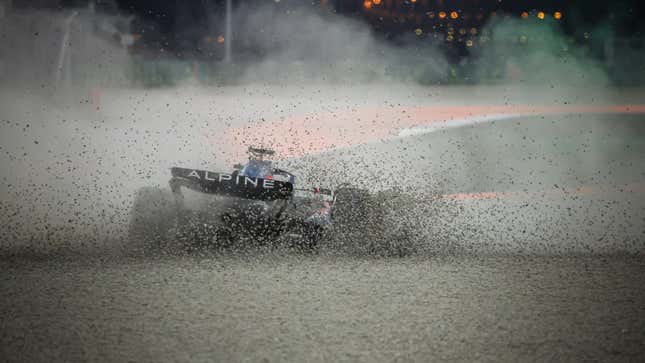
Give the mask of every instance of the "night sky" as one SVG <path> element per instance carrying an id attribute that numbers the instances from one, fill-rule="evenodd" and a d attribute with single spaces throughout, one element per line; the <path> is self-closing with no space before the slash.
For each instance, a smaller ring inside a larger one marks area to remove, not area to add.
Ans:
<path id="1" fill-rule="evenodd" d="M 450 0 L 431 0 L 426 7 L 421 6 L 421 0 L 414 5 L 408 2 L 403 2 L 402 8 L 406 6 L 416 11 L 424 12 L 442 3 L 447 7 L 466 8 L 476 8 L 485 13 L 495 10 L 518 14 L 525 10 L 538 9 L 548 11 L 562 10 L 566 14 L 565 19 L 571 22 L 575 22 L 576 26 L 592 26 L 605 22 L 611 23 L 621 32 L 633 32 L 642 31 L 645 26 L 645 21 L 642 16 L 645 12 L 645 2 L 638 0 L 576 0 L 572 1 L 552 0 L 530 0 L 512 1 L 482 0 L 478 1 Z M 175 0 L 116 0 L 122 10 L 157 23 L 165 31 L 172 32 L 185 25 L 199 23 L 206 20 L 205 11 L 223 7 L 224 0 L 179 1 Z M 330 0 L 329 3 L 338 3 L 336 7 L 340 12 L 349 13 L 360 11 L 362 1 L 344 0 Z M 281 0 L 279 6 L 291 6 L 291 4 L 302 4 L 302 1 Z M 264 4 L 268 1 L 248 0 L 244 1 L 234 1 L 234 3 L 257 3 Z"/>
<path id="2" fill-rule="evenodd" d="M 540 9 L 550 16 L 557 10 L 565 14 L 559 22 L 564 32 L 572 37 L 578 37 L 599 27 L 611 28 L 613 33 L 622 38 L 638 39 L 645 31 L 645 0 L 515 0 L 423 0 L 411 1 L 383 0 L 372 9 L 394 15 L 388 19 L 365 10 L 363 6 L 365 0 L 326 0 L 329 10 L 364 21 L 372 27 L 375 33 L 387 39 L 395 39 L 414 32 L 416 28 L 434 29 L 426 16 L 429 11 L 451 10 L 478 15 L 477 21 L 473 15 L 469 20 L 460 18 L 454 21 L 468 27 L 479 27 L 486 23 L 491 12 L 511 14 L 518 17 L 523 11 L 534 12 Z M 164 49 L 180 56 L 199 55 L 199 43 L 206 37 L 216 36 L 222 32 L 217 30 L 223 22 L 225 0 L 95 0 L 97 7 L 104 6 L 124 14 L 136 15 L 130 31 L 142 37 L 141 43 L 147 50 Z M 271 5 L 287 9 L 307 6 L 320 9 L 321 0 L 233 0 L 234 7 L 262 5 Z M 50 5 L 56 3 L 65 7 L 83 7 L 88 5 L 88 0 L 72 0 L 50 1 L 42 0 Z M 419 14 L 424 24 L 396 22 L 397 14 Z M 30 1 L 14 0 L 14 6 L 32 6 Z"/>

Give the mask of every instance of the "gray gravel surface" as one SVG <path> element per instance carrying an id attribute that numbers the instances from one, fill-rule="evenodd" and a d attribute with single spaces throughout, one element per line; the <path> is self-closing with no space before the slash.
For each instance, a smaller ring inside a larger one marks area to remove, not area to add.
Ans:
<path id="1" fill-rule="evenodd" d="M 115 361 L 119 362 L 204 361 L 645 361 L 645 209 L 642 189 L 645 149 L 642 116 L 569 116 L 524 118 L 360 146 L 291 162 L 296 171 L 325 185 L 350 179 L 376 189 L 398 188 L 434 194 L 512 192 L 511 198 L 454 202 L 428 207 L 423 198 L 396 211 L 393 232 L 415 231 L 410 243 L 385 238 L 376 252 L 407 251 L 401 259 L 389 253 L 363 254 L 358 247 L 324 249 L 320 255 L 301 255 L 280 251 L 235 251 L 222 255 L 142 259 L 120 254 L 102 233 L 118 234 L 117 227 L 127 228 L 131 194 L 137 186 L 166 183 L 166 166 L 213 157 L 214 145 L 194 141 L 194 134 L 214 135 L 231 116 L 200 125 L 171 123 L 160 111 L 150 114 L 149 109 L 164 110 L 174 95 L 166 94 L 154 109 L 143 97 L 141 108 L 105 106 L 107 110 L 124 109 L 133 117 L 114 114 L 110 128 L 91 122 L 76 130 L 78 121 L 53 123 L 56 132 L 40 131 L 38 135 L 27 132 L 26 119 L 43 119 L 29 128 L 47 130 L 50 111 L 44 108 L 40 117 L 27 102 L 5 127 L 4 138 L 8 149 L 2 193 L 2 238 L 0 245 L 0 361 Z M 132 124 L 130 118 L 156 122 L 141 135 L 125 136 Z M 87 125 L 103 132 L 87 132 L 101 160 L 92 153 L 69 156 L 67 150 L 85 150 Z M 48 173 L 51 160 L 66 160 L 54 169 L 57 179 Z M 55 119 L 86 119 L 63 112 Z M 173 104 L 174 116 L 183 117 L 185 109 Z M 60 218 L 64 229 L 51 231 Z M 50 147 L 58 151 L 55 157 L 46 156 Z M 195 115 L 208 115 L 210 107 Z"/>
<path id="2" fill-rule="evenodd" d="M 152 260 L 110 257 L 23 256 L 3 257 L 0 266 L 1 358 L 7 361 L 444 361 L 644 361 L 645 355 L 645 261 L 642 257 L 499 257 L 446 257 L 390 259 L 364 259 L 323 256 L 307 256 L 258 252 L 249 256 L 182 257 Z"/>

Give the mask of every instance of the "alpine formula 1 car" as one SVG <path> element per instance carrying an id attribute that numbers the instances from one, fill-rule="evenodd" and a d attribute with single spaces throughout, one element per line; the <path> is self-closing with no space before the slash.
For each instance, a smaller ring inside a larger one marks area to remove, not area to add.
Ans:
<path id="1" fill-rule="evenodd" d="M 367 191 L 342 185 L 334 191 L 318 187 L 302 188 L 297 187 L 295 174 L 275 167 L 269 157 L 275 154 L 272 150 L 249 147 L 249 161 L 244 165 L 236 165 L 233 171 L 227 173 L 177 167 L 171 168 L 170 190 L 158 188 L 144 188 L 137 191 L 131 217 L 130 240 L 138 244 L 145 250 L 187 251 L 212 247 L 226 247 L 241 244 L 266 244 L 287 243 L 291 246 L 314 251 L 322 238 L 332 225 L 353 223 L 357 220 L 364 220 L 361 215 L 368 207 L 370 195 Z"/>

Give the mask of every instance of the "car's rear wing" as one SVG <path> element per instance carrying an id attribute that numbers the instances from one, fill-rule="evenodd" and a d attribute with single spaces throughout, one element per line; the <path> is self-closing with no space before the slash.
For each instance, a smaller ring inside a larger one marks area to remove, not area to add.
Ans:
<path id="1" fill-rule="evenodd" d="M 293 187 L 292 183 L 270 179 L 254 178 L 240 175 L 236 172 L 230 173 L 225 173 L 213 172 L 202 170 L 173 167 L 171 170 L 172 177 L 169 183 L 173 192 L 179 193 L 182 186 L 192 190 L 205 193 L 260 200 L 268 200 L 287 199 L 291 197 L 293 193 Z"/>

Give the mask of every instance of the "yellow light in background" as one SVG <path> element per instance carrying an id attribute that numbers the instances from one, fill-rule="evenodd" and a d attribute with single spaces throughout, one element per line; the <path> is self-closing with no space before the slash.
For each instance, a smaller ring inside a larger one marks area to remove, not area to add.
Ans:
<path id="1" fill-rule="evenodd" d="M 372 0 L 373 4 L 375 5 L 379 5 L 381 4 L 381 0 Z"/>
<path id="2" fill-rule="evenodd" d="M 473 41 L 471 40 L 467 40 L 466 42 L 466 46 L 468 47 L 472 47 L 473 45 Z"/>
<path id="3" fill-rule="evenodd" d="M 421 28 L 417 28 L 416 30 L 415 28 L 415 33 L 417 36 L 421 36 L 423 33 L 422 29 Z"/>
<path id="4" fill-rule="evenodd" d="M 541 11 L 540 10 L 537 14 L 537 17 L 541 20 L 545 18 L 545 13 Z"/>
<path id="5" fill-rule="evenodd" d="M 454 11 L 453 10 L 450 14 L 451 19 L 457 19 L 459 16 L 458 12 Z"/>
<path id="6" fill-rule="evenodd" d="M 365 9 L 371 9 L 373 4 L 372 1 L 368 0 L 364 1 L 363 5 Z"/>
<path id="7" fill-rule="evenodd" d="M 562 13 L 558 11 L 556 11 L 553 16 L 555 16 L 553 17 L 557 20 L 560 20 L 562 17 Z"/>
<path id="8" fill-rule="evenodd" d="M 446 41 L 450 42 L 453 41 L 454 37 L 453 35 L 449 35 L 446 37 Z"/>
<path id="9" fill-rule="evenodd" d="M 439 12 L 439 18 L 441 19 L 445 19 L 446 17 L 446 13 L 444 11 L 440 11 L 442 12 Z"/>
<path id="10" fill-rule="evenodd" d="M 217 38 L 217 42 L 221 44 L 225 42 L 225 37 L 223 35 L 219 35 Z"/>
<path id="11" fill-rule="evenodd" d="M 521 18 L 526 19 L 527 19 L 529 15 L 528 12 L 525 11 L 521 13 Z"/>

